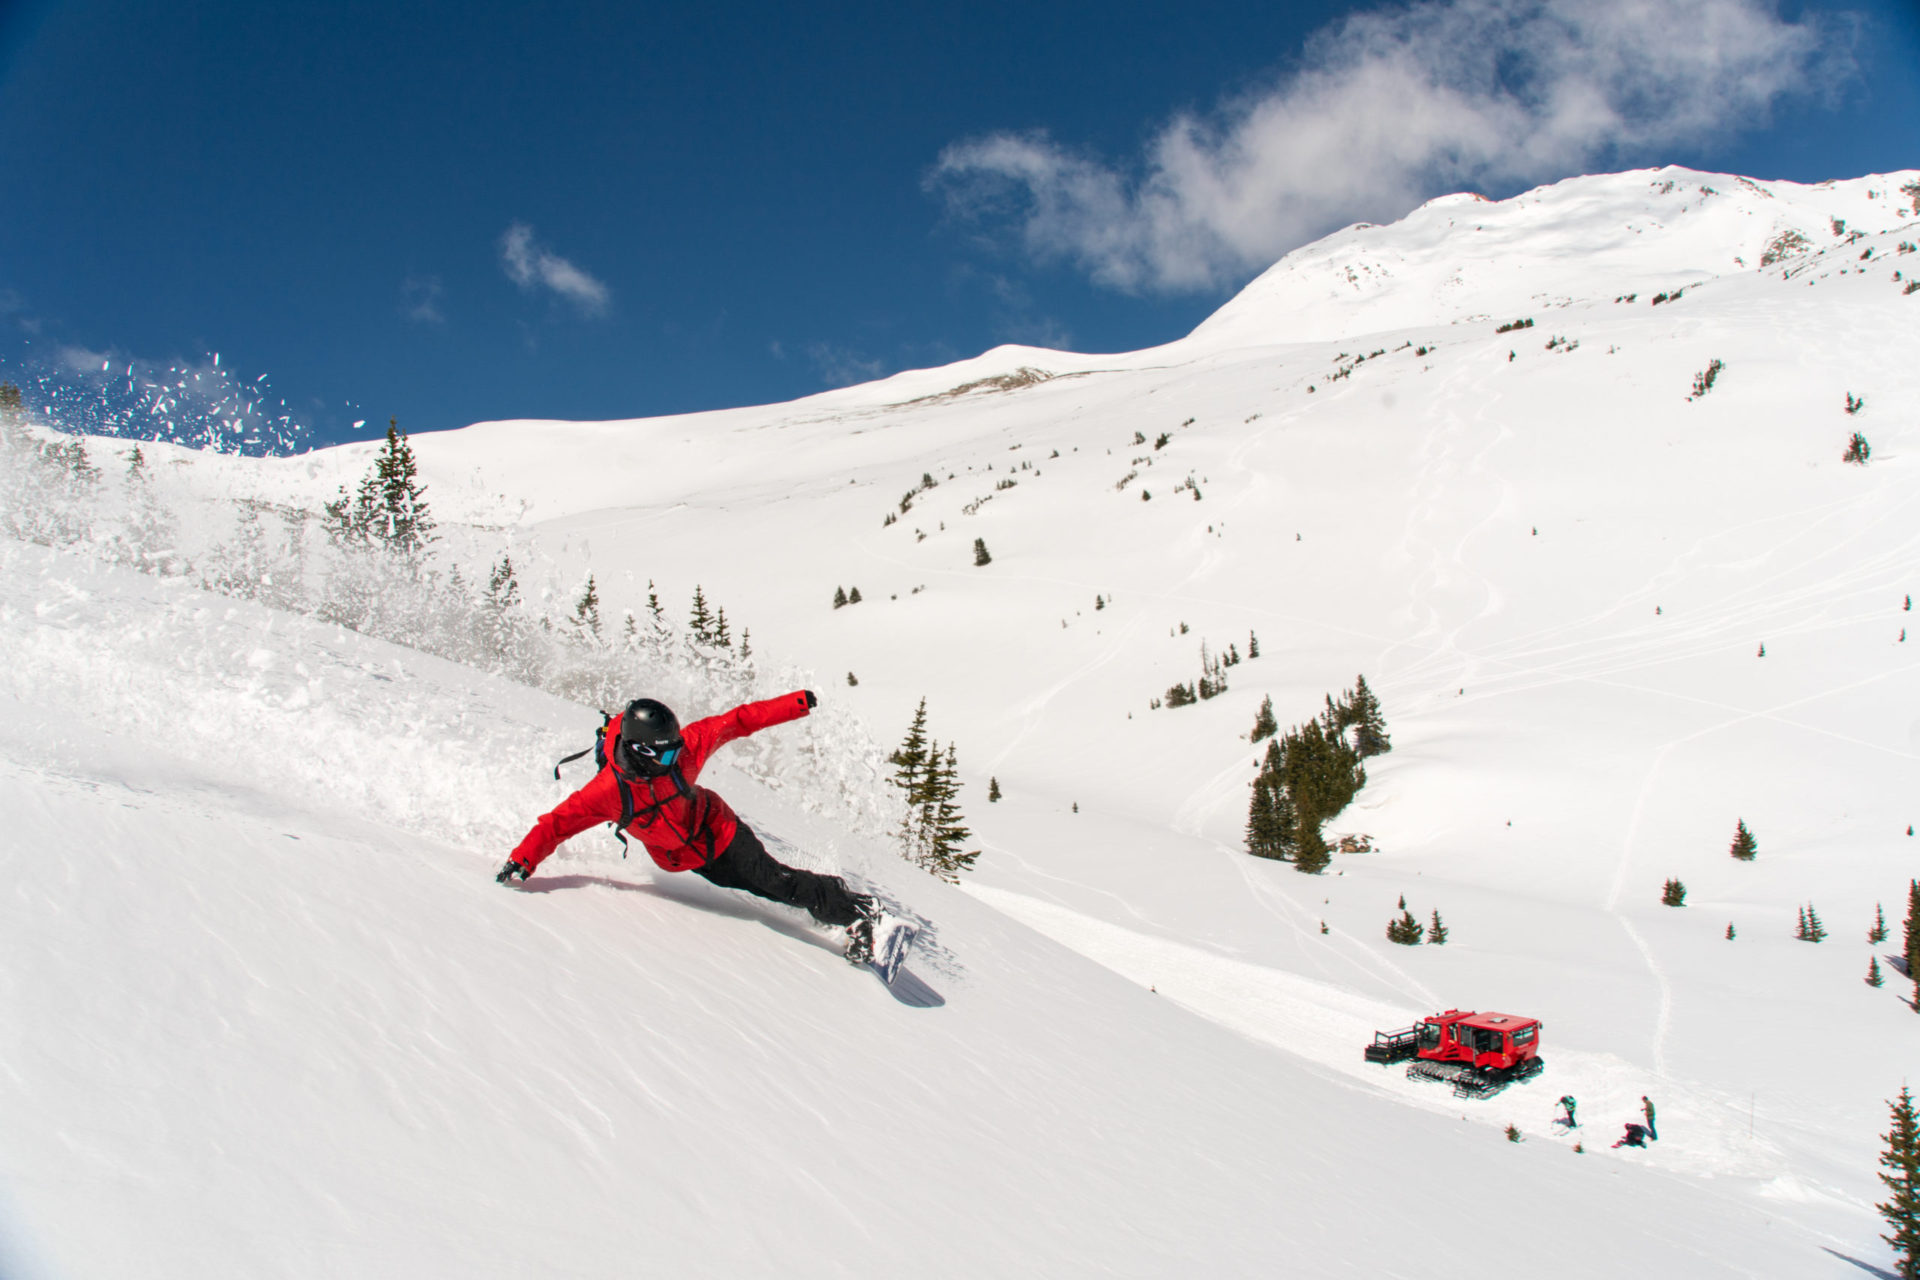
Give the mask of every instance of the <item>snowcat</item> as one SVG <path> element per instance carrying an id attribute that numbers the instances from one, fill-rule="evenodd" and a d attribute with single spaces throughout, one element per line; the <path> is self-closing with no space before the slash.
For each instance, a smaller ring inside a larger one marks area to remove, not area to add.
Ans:
<path id="1" fill-rule="evenodd" d="M 1411 1059 L 1407 1076 L 1451 1083 L 1455 1097 L 1488 1098 L 1512 1082 L 1528 1080 L 1544 1070 L 1544 1060 L 1539 1055 L 1541 1024 L 1539 1020 L 1501 1013 L 1448 1010 L 1402 1030 L 1375 1033 L 1374 1042 L 1363 1050 L 1366 1061 L 1387 1065 Z"/>

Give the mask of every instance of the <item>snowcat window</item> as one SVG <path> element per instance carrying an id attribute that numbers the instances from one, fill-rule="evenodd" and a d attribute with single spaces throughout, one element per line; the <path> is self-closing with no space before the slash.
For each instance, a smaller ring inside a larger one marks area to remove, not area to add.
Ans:
<path id="1" fill-rule="evenodd" d="M 1418 1029 L 1418 1046 L 1424 1049 L 1431 1049 L 1439 1046 L 1441 1035 L 1441 1029 L 1438 1024 L 1431 1022 L 1421 1023 Z"/>
<path id="2" fill-rule="evenodd" d="M 1538 1027 L 1534 1025 L 1520 1029 L 1513 1034 L 1513 1041 L 1516 1047 L 1532 1043 L 1536 1038 Z"/>

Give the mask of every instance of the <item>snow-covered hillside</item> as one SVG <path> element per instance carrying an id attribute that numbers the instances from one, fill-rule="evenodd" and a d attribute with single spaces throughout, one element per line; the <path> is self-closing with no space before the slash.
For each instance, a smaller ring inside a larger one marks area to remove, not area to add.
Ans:
<path id="1" fill-rule="evenodd" d="M 908 1010 L 792 917 L 621 862 L 584 836 L 522 895 L 497 890 L 489 872 L 524 823 L 561 793 L 540 770 L 592 717 L 554 699 L 256 606 L 33 549 L 6 551 L 8 937 L 5 1192 L 50 1274 L 108 1274 L 175 1231 L 177 1272 L 209 1232 L 234 1242 L 232 1271 L 617 1274 L 636 1253 L 711 1274 L 1466 1274 L 1496 1238 L 1556 1274 L 1854 1274 L 1885 1263 L 1872 1175 L 1885 1103 L 1920 1056 L 1911 985 L 1865 986 L 1869 957 L 1899 948 L 1920 738 L 1919 174 L 1808 187 L 1676 170 L 1574 179 L 1497 205 L 1458 195 L 1288 256 L 1187 339 L 1148 352 L 1097 356 L 1009 348 L 787 405 L 624 423 L 491 423 L 416 441 L 444 540 L 470 582 L 508 550 L 557 565 L 559 596 L 593 571 L 604 606 L 641 612 L 650 580 L 677 614 L 697 586 L 843 717 L 834 732 L 896 742 L 923 696 L 941 742 L 956 742 L 982 858 L 959 891 L 742 772 L 721 783 L 791 855 L 873 876 L 940 925 L 927 967 L 946 1004 Z M 1367 836 L 1323 877 L 1247 857 L 1241 845 L 1258 748 L 1246 739 L 1263 696 L 1285 726 L 1364 676 L 1382 698 L 1394 751 L 1369 762 L 1369 783 L 1335 829 Z M 1440 1007 L 1495 1008 L 1544 1018 L 1547 1072 L 1489 1102 L 1465 1103 L 1365 1066 L 1360 1046 Z M 366 469 L 363 446 L 274 461 L 180 458 L 176 482 L 311 511 Z M 1208 647 L 1261 653 L 1228 669 L 1230 689 L 1192 708 L 1152 707 Z M 1446 947 L 1402 948 L 1381 935 L 1402 899 L 1448 920 Z M 1643 1093 L 1660 1103 L 1661 1141 L 1645 1153 L 1608 1150 Z M 1549 1130 L 1553 1098 L 1580 1097 L 1587 1130 Z M 1832 936 L 1793 938 L 1796 912 L 1815 905 Z M 1761 842 L 1753 863 L 1726 854 L 1743 819 Z M 85 1210 L 110 1193 L 127 1207 L 115 1232 Z M 1850 434 L 1871 442 L 1868 465 L 1841 462 Z M 1894 937 L 1864 941 L 1883 903 Z"/>

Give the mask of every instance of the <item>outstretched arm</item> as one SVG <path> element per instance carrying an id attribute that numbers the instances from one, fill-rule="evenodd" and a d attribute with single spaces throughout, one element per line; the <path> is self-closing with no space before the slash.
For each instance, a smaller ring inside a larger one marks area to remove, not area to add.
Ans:
<path id="1" fill-rule="evenodd" d="M 766 728 L 806 716 L 818 700 L 811 691 L 799 690 L 776 698 L 744 704 L 690 726 L 688 732 L 690 737 L 696 726 L 712 736 L 709 752 L 727 743 Z"/>
<path id="2" fill-rule="evenodd" d="M 496 879 L 504 883 L 513 878 L 525 879 L 565 840 L 601 822 L 617 820 L 620 812 L 617 796 L 607 774 L 603 772 L 540 818 L 515 849 Z"/>

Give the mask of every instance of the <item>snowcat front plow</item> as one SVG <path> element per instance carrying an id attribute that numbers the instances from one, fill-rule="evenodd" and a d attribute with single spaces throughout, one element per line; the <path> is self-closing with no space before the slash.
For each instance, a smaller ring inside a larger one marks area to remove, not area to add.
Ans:
<path id="1" fill-rule="evenodd" d="M 1447 1010 L 1406 1029 L 1375 1033 L 1374 1042 L 1364 1049 L 1365 1060 L 1387 1065 L 1411 1059 L 1407 1077 L 1451 1083 L 1455 1097 L 1486 1098 L 1514 1082 L 1529 1080 L 1544 1070 L 1544 1060 L 1539 1055 L 1541 1025 L 1538 1020 L 1497 1013 Z"/>

